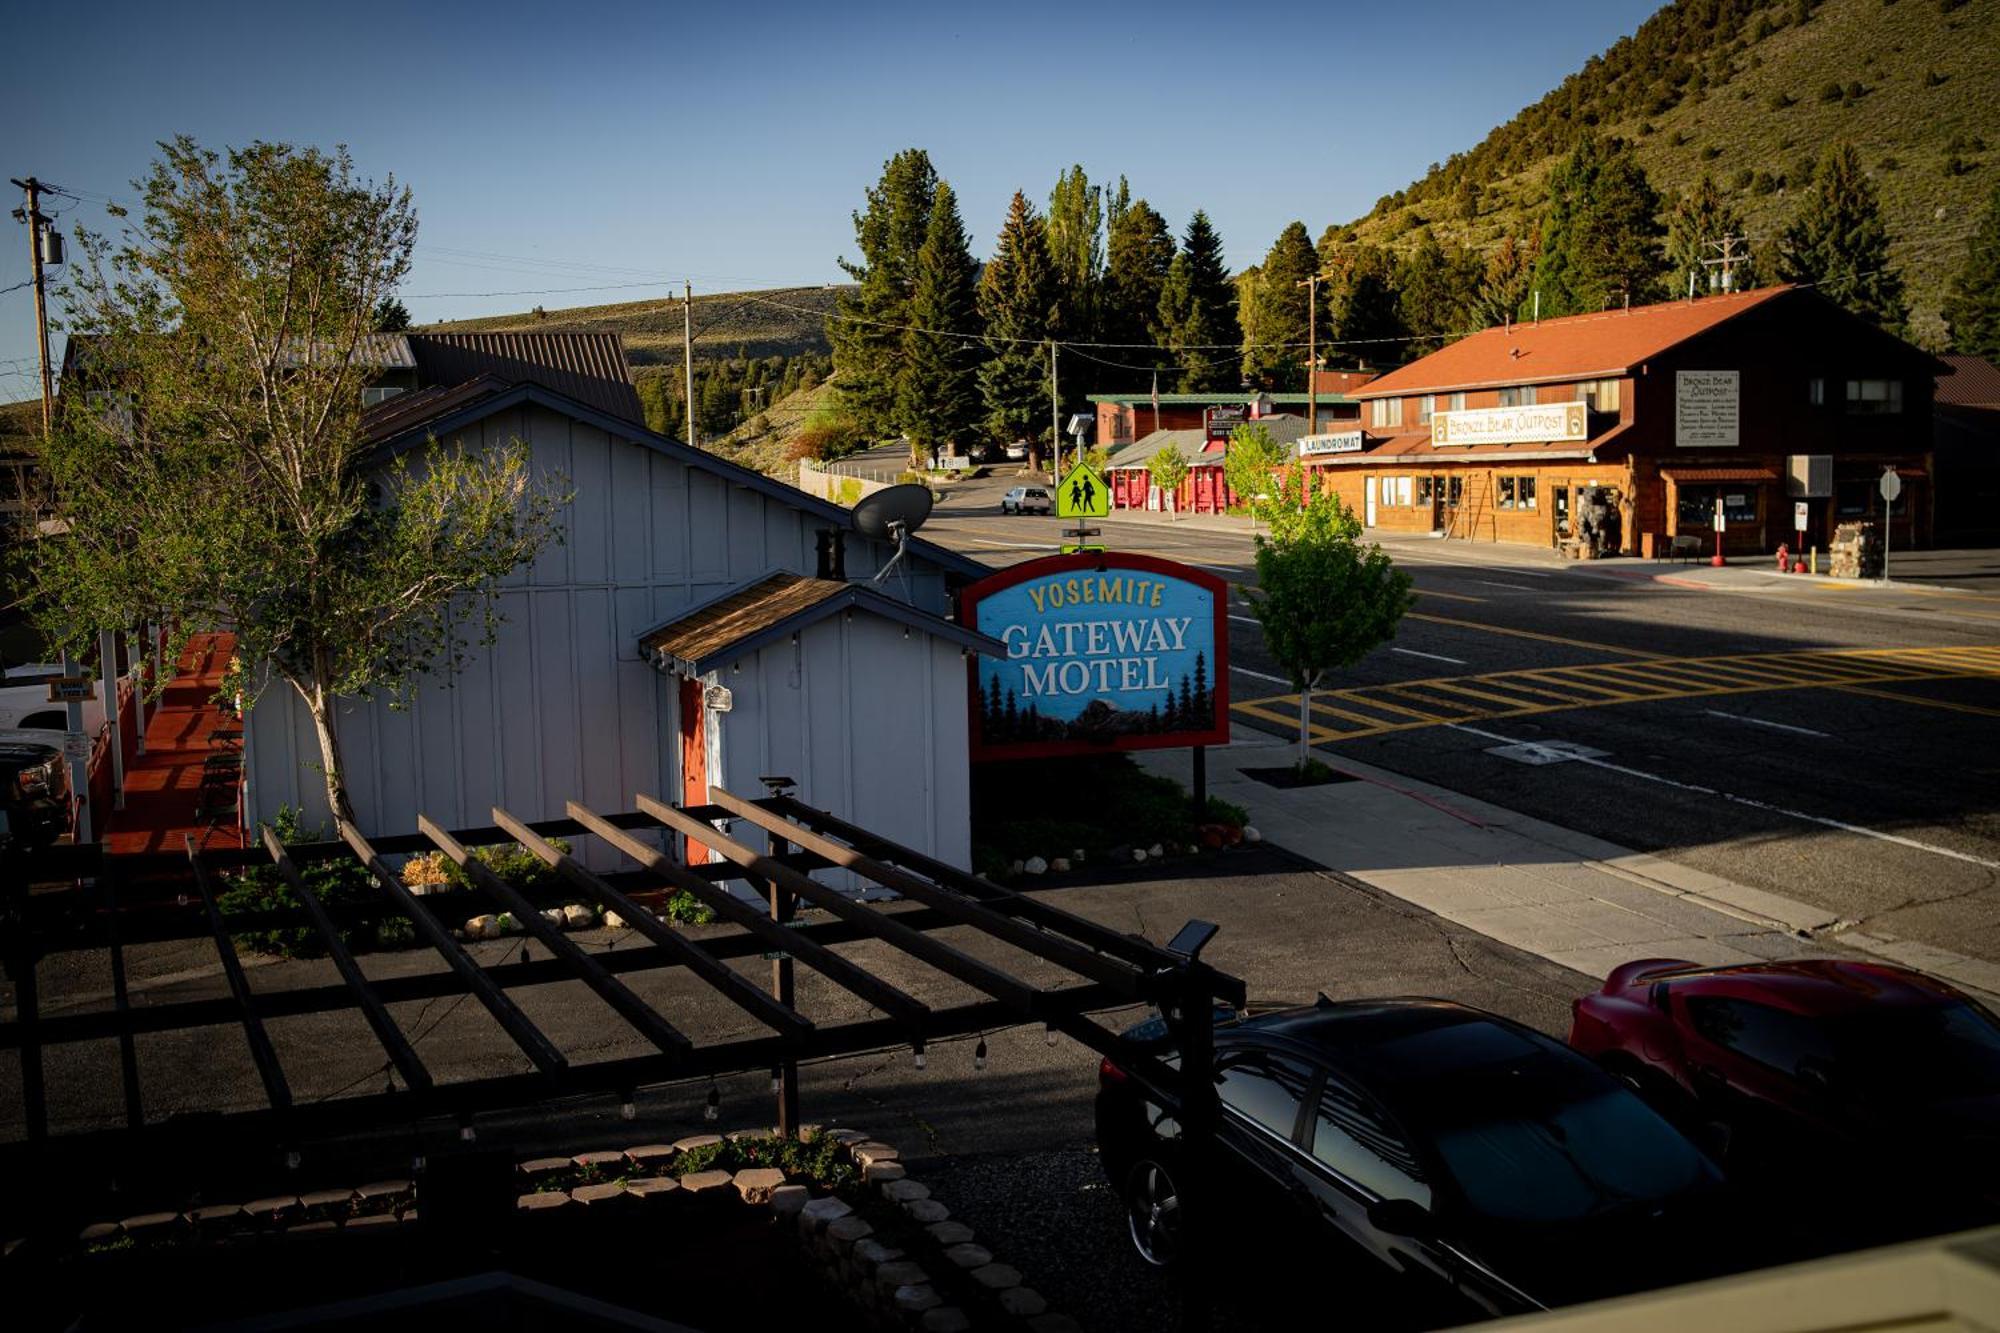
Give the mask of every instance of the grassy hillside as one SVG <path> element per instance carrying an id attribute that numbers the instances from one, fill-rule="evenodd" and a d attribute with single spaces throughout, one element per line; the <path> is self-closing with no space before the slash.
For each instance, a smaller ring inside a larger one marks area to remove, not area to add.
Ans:
<path id="1" fill-rule="evenodd" d="M 809 287 L 695 296 L 693 303 L 696 359 L 732 357 L 741 352 L 752 358 L 831 353 L 825 333 L 825 314 L 831 310 L 838 287 Z M 549 310 L 445 322 L 425 327 L 445 332 L 510 331 L 542 329 L 614 331 L 620 334 L 633 368 L 677 364 L 682 354 L 684 318 L 679 298 Z"/>
<path id="2" fill-rule="evenodd" d="M 830 381 L 788 395 L 763 412 L 751 417 L 709 448 L 743 465 L 789 481 L 796 476 L 796 463 L 786 455 L 789 447 L 816 412 L 831 408 L 835 389 Z"/>
<path id="3" fill-rule="evenodd" d="M 1732 196 L 1745 217 L 1753 253 L 1765 262 L 1821 147 L 1845 139 L 1857 145 L 1879 191 L 1912 306 L 1914 334 L 1934 343 L 1943 333 L 1937 310 L 2000 167 L 2000 0 L 1820 0 L 1801 23 L 1797 0 L 1677 0 L 1542 100 L 1403 191 L 1387 197 L 1352 229 L 1358 240 L 1391 243 L 1427 223 L 1438 236 L 1483 250 L 1531 230 L 1550 166 L 1582 133 L 1616 134 L 1630 141 L 1667 202 L 1708 173 Z"/>

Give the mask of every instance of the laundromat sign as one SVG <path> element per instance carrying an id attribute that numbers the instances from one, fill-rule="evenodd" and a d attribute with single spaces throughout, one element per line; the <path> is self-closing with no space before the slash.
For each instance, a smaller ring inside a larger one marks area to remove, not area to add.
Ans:
<path id="1" fill-rule="evenodd" d="M 965 589 L 961 604 L 962 622 L 1006 644 L 1007 658 L 978 657 L 971 669 L 971 751 L 976 760 L 1227 743 L 1228 736 L 1226 584 L 1211 573 L 1137 553 L 1097 553 L 1046 557 L 1011 567 Z"/>

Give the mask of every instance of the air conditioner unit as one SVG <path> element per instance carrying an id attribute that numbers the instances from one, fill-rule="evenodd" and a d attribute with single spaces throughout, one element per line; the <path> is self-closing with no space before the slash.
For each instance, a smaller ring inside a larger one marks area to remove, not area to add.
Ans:
<path id="1" fill-rule="evenodd" d="M 1790 455 L 1786 461 L 1786 483 L 1788 496 L 1795 498 L 1823 498 L 1831 496 L 1833 488 L 1831 455 Z"/>

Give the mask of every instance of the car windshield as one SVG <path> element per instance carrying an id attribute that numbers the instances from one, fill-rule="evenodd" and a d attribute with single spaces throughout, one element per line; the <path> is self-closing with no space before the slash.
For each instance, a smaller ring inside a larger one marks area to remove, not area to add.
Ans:
<path id="1" fill-rule="evenodd" d="M 1440 1159 L 1472 1212 L 1492 1220 L 1551 1223 L 1581 1221 L 1716 1184 L 1719 1173 L 1697 1149 L 1634 1095 L 1590 1068 L 1580 1068 L 1561 1057 L 1539 1053 L 1526 1059 L 1433 1080 L 1421 1099 L 1423 1120 Z"/>
<path id="2" fill-rule="evenodd" d="M 1934 1101 L 2000 1093 L 2000 1026 L 1991 1014 L 1967 1001 L 1934 1007 L 1886 1009 L 1849 1015 L 1826 1023 L 1831 1049 L 1829 1075 L 1839 1087 L 1851 1087 L 1863 1095 L 1878 1093 L 1901 1100 Z"/>

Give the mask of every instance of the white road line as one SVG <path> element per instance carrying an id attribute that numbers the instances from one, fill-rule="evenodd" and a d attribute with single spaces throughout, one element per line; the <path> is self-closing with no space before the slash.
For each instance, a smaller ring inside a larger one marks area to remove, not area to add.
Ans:
<path id="1" fill-rule="evenodd" d="M 1709 715 L 1767 728 L 1818 738 L 1830 738 L 1828 733 L 1807 728 L 1711 709 L 1704 711 Z"/>
<path id="2" fill-rule="evenodd" d="M 1536 591 L 1531 586 L 1480 579 L 1473 579 L 1472 582 L 1492 587 L 1523 591 Z"/>
<path id="3" fill-rule="evenodd" d="M 1231 664 L 1230 670 L 1257 679 L 1288 687 L 1292 684 L 1288 679 L 1269 675 Z"/>
<path id="4" fill-rule="evenodd" d="M 1999 871 L 2000 862 L 1860 825 L 1795 810 L 1698 784 L 1683 782 L 1652 773 L 1581 755 L 1572 755 L 1570 760 L 1695 794 L 1714 796 L 1724 801 L 1805 822 Z M 1450 728 L 1510 745 L 1532 743 L 1462 724 L 1447 724 Z"/>
<path id="5" fill-rule="evenodd" d="M 1031 550 L 1052 551 L 1057 549 L 1056 544 L 1042 543 L 1018 543 L 1002 542 L 974 537 L 974 541 L 983 546 L 1001 549 L 1016 550 Z"/>
<path id="6" fill-rule="evenodd" d="M 1465 660 L 1438 654 L 1397 647 L 1392 647 L 1391 651 L 1400 654 L 1444 662 L 1457 665 L 1468 665 Z"/>
<path id="7" fill-rule="evenodd" d="M 1231 614 L 1227 617 L 1231 620 L 1249 624 L 1261 625 L 1261 622 L 1254 617 Z"/>

